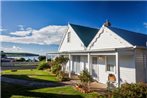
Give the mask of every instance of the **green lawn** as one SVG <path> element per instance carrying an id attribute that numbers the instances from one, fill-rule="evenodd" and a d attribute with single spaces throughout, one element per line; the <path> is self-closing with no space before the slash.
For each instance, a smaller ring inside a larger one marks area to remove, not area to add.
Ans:
<path id="1" fill-rule="evenodd" d="M 73 88 L 72 86 L 68 86 L 56 87 L 38 88 L 32 87 L 26 87 L 18 85 L 10 84 L 2 82 L 1 85 L 1 94 L 2 98 L 97 98 L 98 94 L 99 93 L 96 93 L 92 92 L 94 93 L 84 94 L 79 92 L 74 89 Z"/>
<path id="2" fill-rule="evenodd" d="M 18 70 L 15 72 L 10 71 L 12 70 L 6 70 L 2 72 L 2 76 L 4 76 L 12 78 L 16 78 L 28 80 L 35 81 L 47 81 L 45 82 L 51 81 L 55 82 L 59 80 L 55 77 L 56 76 L 52 74 L 47 71 L 45 71 L 33 69 L 34 70 Z"/>
<path id="3" fill-rule="evenodd" d="M 52 87 L 40 88 L 42 87 L 28 87 L 6 83 L 4 82 L 1 83 L 1 84 L 2 98 L 97 98 L 98 94 L 99 93 L 91 93 L 87 94 L 79 93 L 81 92 L 75 90 L 72 86 L 68 86 Z M 46 71 L 36 70 L 19 70 L 15 72 L 11 72 L 11 70 L 7 70 L 2 72 L 2 76 L 4 76 L 14 78 L 24 79 L 34 81 L 43 81 L 50 82 L 59 82 L 57 78 L 53 75 L 50 73 Z"/>

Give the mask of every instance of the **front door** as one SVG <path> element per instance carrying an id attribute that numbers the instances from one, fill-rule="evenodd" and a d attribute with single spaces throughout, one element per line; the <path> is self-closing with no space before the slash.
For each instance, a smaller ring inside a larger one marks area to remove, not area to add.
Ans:
<path id="1" fill-rule="evenodd" d="M 98 58 L 96 57 L 92 57 L 92 75 L 94 79 L 98 80 Z"/>
<path id="2" fill-rule="evenodd" d="M 77 74 L 81 73 L 80 72 L 80 56 L 73 56 L 73 66 L 72 64 L 73 68 L 73 72 Z"/>

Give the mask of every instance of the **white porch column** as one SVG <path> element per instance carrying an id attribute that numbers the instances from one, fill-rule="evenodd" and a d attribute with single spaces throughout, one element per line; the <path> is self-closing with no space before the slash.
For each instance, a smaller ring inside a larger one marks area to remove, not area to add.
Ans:
<path id="1" fill-rule="evenodd" d="M 46 53 L 46 63 L 48 59 L 48 53 Z"/>
<path id="2" fill-rule="evenodd" d="M 91 76 L 92 73 L 91 70 L 90 57 L 90 53 L 88 53 L 88 68 L 89 66 L 88 70 Z"/>
<path id="3" fill-rule="evenodd" d="M 120 85 L 120 72 L 119 59 L 118 53 L 117 51 L 115 55 L 116 57 L 116 76 L 117 80 L 116 80 L 118 84 L 117 83 L 118 88 Z"/>
<path id="4" fill-rule="evenodd" d="M 71 78 L 71 54 L 69 54 L 69 78 Z"/>

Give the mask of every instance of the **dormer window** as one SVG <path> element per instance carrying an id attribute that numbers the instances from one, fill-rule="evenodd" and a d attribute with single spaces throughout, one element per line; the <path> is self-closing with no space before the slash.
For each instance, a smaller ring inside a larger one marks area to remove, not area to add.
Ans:
<path id="1" fill-rule="evenodd" d="M 71 32 L 68 32 L 67 37 L 67 41 L 69 44 L 70 40 L 71 34 L 70 36 Z"/>

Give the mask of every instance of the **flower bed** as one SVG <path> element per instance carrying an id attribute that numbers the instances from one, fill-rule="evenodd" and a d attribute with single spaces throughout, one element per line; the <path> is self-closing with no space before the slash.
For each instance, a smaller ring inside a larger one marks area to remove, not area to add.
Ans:
<path id="1" fill-rule="evenodd" d="M 90 93 L 92 91 L 86 86 L 84 86 L 80 84 L 76 84 L 74 87 L 74 88 L 82 93 Z"/>

